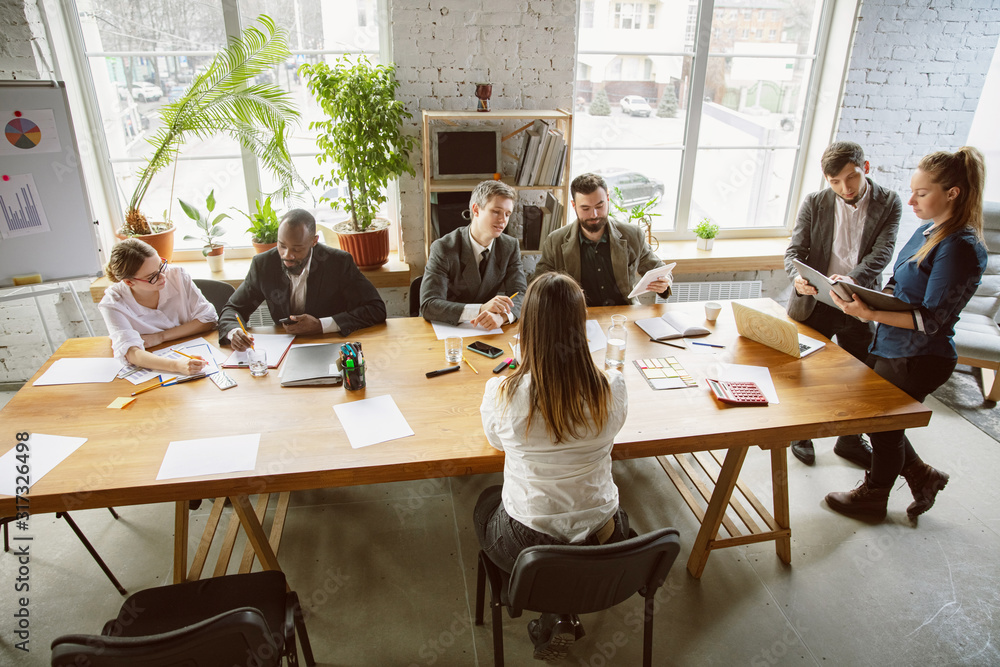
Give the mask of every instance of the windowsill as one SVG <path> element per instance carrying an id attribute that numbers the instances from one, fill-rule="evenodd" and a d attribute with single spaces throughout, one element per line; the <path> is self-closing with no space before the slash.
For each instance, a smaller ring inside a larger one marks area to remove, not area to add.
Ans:
<path id="1" fill-rule="evenodd" d="M 709 251 L 698 249 L 694 240 L 676 241 L 660 241 L 656 254 L 665 262 L 676 262 L 677 266 L 672 270 L 675 275 L 737 271 L 780 270 L 784 268 L 783 261 L 784 255 L 789 243 L 789 237 L 766 237 L 745 239 L 731 238 L 715 239 L 714 248 Z"/>
<path id="2" fill-rule="evenodd" d="M 210 279 L 225 282 L 235 287 L 240 287 L 250 267 L 251 258 L 226 258 L 222 272 L 211 273 L 205 259 L 175 261 L 173 265 L 182 267 L 195 279 Z M 410 284 L 410 269 L 408 264 L 399 260 L 396 253 L 392 251 L 388 262 L 378 269 L 361 271 L 376 288 L 405 287 Z M 101 277 L 91 283 L 90 290 L 93 301 L 98 303 L 102 299 L 106 288 L 111 284 L 107 277 Z"/>

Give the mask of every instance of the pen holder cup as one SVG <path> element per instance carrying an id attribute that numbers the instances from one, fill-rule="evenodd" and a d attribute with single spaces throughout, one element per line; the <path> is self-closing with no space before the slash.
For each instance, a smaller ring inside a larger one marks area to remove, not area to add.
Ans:
<path id="1" fill-rule="evenodd" d="M 343 379 L 343 386 L 348 390 L 358 390 L 366 388 L 366 379 L 365 375 L 366 365 L 364 361 L 362 361 L 350 368 L 343 367 L 343 360 L 341 360 Z"/>

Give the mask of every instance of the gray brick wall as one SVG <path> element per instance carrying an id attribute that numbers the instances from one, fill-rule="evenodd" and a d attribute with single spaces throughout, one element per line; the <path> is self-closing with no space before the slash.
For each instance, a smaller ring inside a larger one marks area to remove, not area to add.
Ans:
<path id="1" fill-rule="evenodd" d="M 922 156 L 936 150 L 954 150 L 965 144 L 1000 31 L 1000 3 L 995 0 L 865 0 L 860 12 L 836 138 L 860 142 L 872 163 L 874 176 L 881 184 L 898 191 L 905 201 L 909 196 L 909 176 Z M 905 210 L 904 221 L 913 216 Z"/>

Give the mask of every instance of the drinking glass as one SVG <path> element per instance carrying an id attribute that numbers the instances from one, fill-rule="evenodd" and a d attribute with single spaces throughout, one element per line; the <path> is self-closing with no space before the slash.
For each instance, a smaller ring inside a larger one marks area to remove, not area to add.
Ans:
<path id="1" fill-rule="evenodd" d="M 607 368 L 615 369 L 619 369 L 623 366 L 627 339 L 627 332 L 625 328 L 626 318 L 624 315 L 612 315 L 612 323 L 607 332 L 607 342 L 605 364 Z"/>

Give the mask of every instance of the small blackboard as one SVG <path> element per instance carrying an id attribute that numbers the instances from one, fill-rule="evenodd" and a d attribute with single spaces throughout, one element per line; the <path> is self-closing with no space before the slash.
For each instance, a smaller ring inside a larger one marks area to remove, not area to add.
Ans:
<path id="1" fill-rule="evenodd" d="M 441 129 L 434 130 L 432 149 L 432 177 L 436 179 L 491 179 L 495 173 L 500 172 L 500 145 L 501 139 L 499 131 L 486 129 Z"/>

